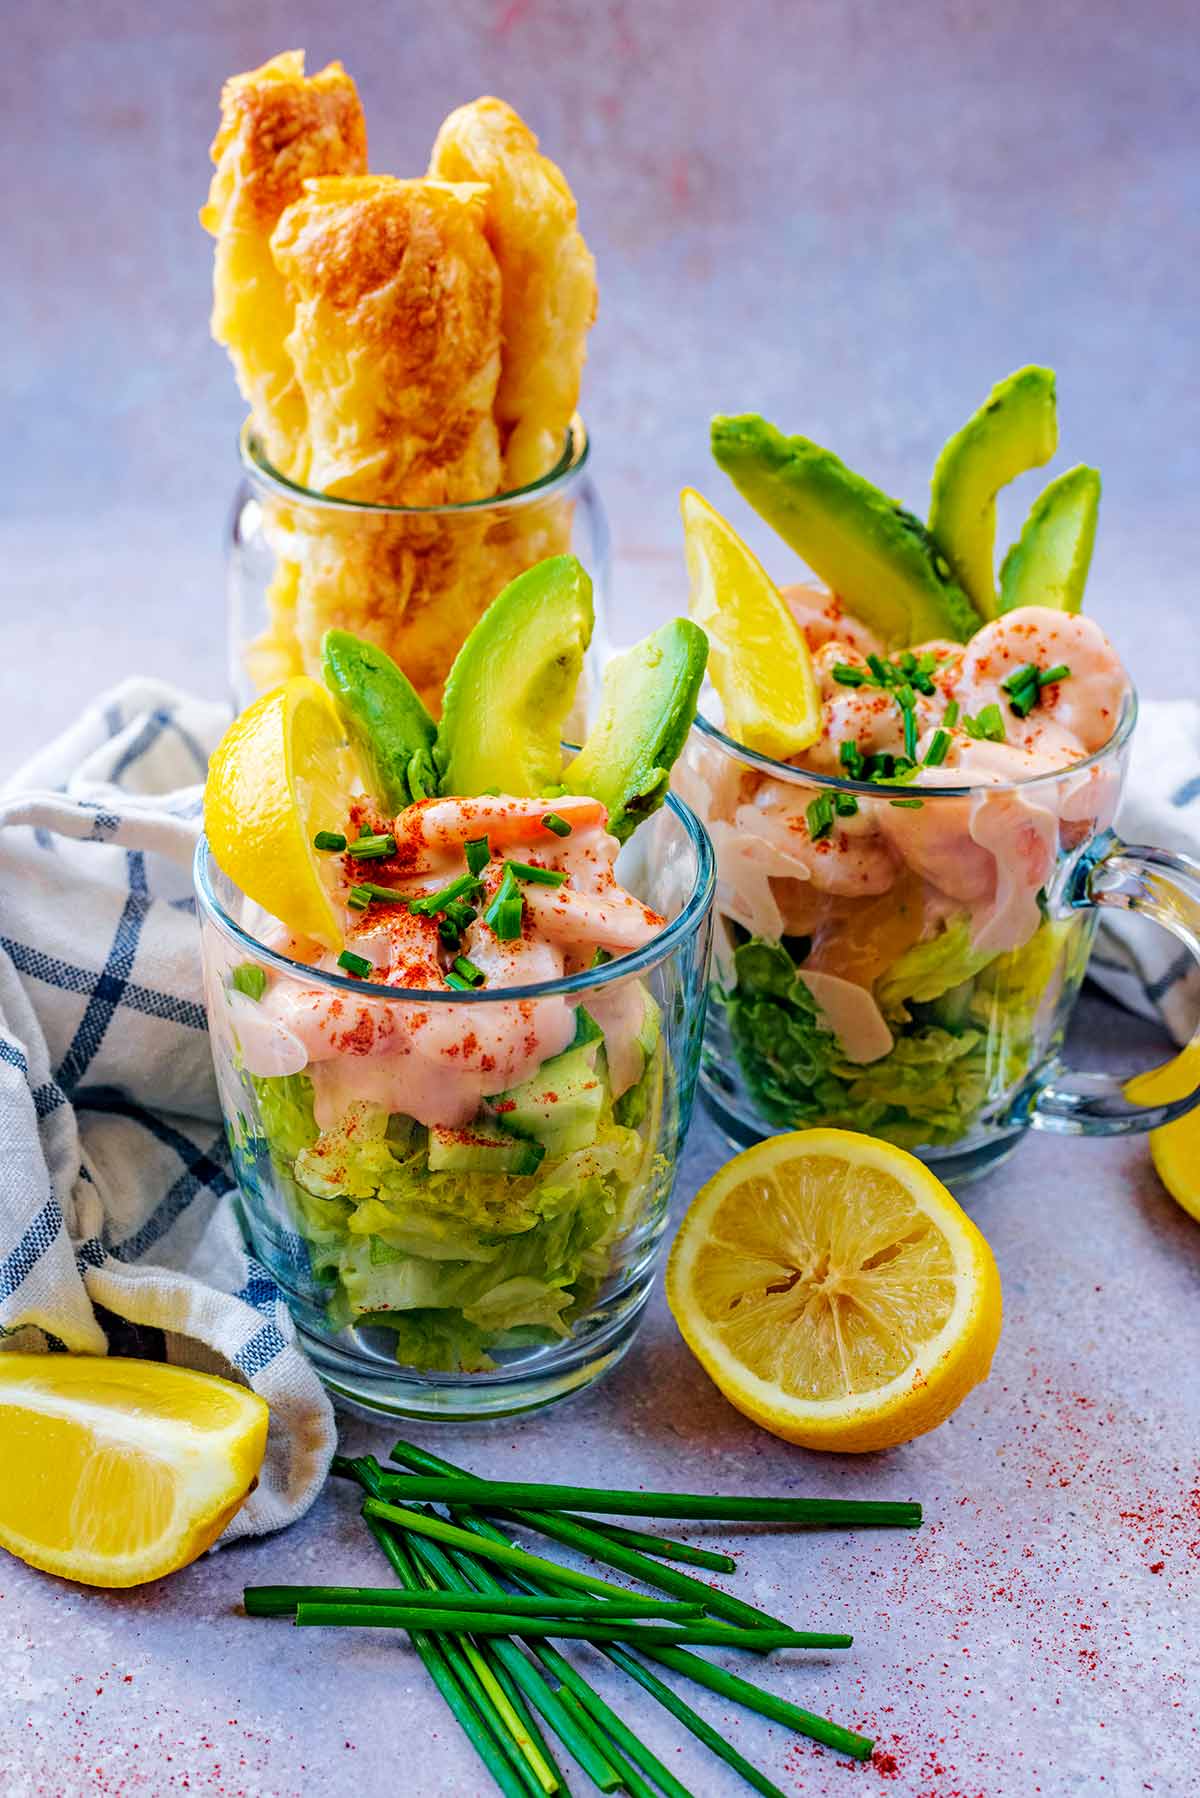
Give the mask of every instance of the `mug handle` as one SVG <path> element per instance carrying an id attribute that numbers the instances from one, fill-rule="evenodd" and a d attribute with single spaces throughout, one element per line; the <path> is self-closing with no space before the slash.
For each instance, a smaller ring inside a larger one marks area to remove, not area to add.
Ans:
<path id="1" fill-rule="evenodd" d="M 1055 909 L 1060 915 L 1089 908 L 1110 907 L 1149 916 L 1171 932 L 1200 963 L 1200 862 L 1189 856 L 1143 845 L 1126 844 L 1110 834 L 1106 845 L 1095 847 L 1072 866 Z M 1130 1078 L 1076 1070 L 1055 1057 L 1019 1095 L 1009 1115 L 1036 1128 L 1058 1133 L 1100 1136 L 1149 1131 L 1176 1120 L 1200 1103 L 1200 1026 L 1193 1037 L 1188 1061 L 1182 1064 L 1197 1077 L 1186 1094 L 1150 1104 L 1139 1104 L 1129 1096 Z"/>

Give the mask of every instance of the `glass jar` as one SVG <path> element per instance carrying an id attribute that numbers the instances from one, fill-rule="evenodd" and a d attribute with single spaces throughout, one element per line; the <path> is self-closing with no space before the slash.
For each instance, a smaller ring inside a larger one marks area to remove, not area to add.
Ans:
<path id="1" fill-rule="evenodd" d="M 889 788 L 815 773 L 744 749 L 701 715 L 676 770 L 675 784 L 709 829 L 718 863 L 714 971 L 701 1072 L 703 1098 L 727 1136 L 739 1149 L 776 1131 L 822 1125 L 864 1131 L 916 1152 L 946 1179 L 960 1182 L 994 1165 L 1029 1127 L 1089 1135 L 1152 1129 L 1191 1108 L 1200 1091 L 1171 1105 L 1139 1107 L 1116 1078 L 1065 1068 L 1058 1053 L 1084 975 L 1100 905 L 1135 909 L 1158 920 L 1200 957 L 1200 865 L 1186 857 L 1120 843 L 1111 830 L 1125 775 L 1137 707 L 1131 693 L 1110 742 L 1067 770 L 975 787 L 924 784 Z"/>
<path id="2" fill-rule="evenodd" d="M 623 849 L 615 870 L 622 884 L 669 920 L 657 937 L 640 950 L 576 975 L 525 987 L 469 992 L 391 988 L 313 969 L 271 949 L 272 923 L 221 873 L 202 838 L 195 864 L 211 1042 L 247 1242 L 282 1287 L 312 1361 L 334 1394 L 366 1408 L 400 1415 L 468 1418 L 522 1411 L 580 1389 L 613 1365 L 630 1345 L 651 1286 L 695 1089 L 707 982 L 715 872 L 709 841 L 688 808 L 672 796 Z M 536 1073 L 511 1092 L 499 1073 L 513 1031 Z M 538 1064 L 539 1041 L 559 1050 Z"/>
<path id="3" fill-rule="evenodd" d="M 417 508 L 372 504 L 315 493 L 289 481 L 272 467 L 248 421 L 240 437 L 243 476 L 233 507 L 227 578 L 230 679 L 237 709 L 292 674 L 320 675 L 320 642 L 325 629 L 336 626 L 379 644 L 401 665 L 436 716 L 444 681 L 457 650 L 488 603 L 511 579 L 544 557 L 571 551 L 592 577 L 597 619 L 583 698 L 604 658 L 610 542 L 605 517 L 589 472 L 590 442 L 581 420 L 575 416 L 557 466 L 536 483 L 491 499 Z M 580 736 L 578 719 L 569 735 Z"/>

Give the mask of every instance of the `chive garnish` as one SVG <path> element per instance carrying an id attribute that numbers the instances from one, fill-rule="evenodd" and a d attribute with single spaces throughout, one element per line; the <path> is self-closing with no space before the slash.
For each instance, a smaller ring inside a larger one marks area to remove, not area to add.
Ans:
<path id="1" fill-rule="evenodd" d="M 341 852 L 347 849 L 347 839 L 345 834 L 323 830 L 317 832 L 313 839 L 314 847 L 321 851 L 334 852 Z"/>
<path id="2" fill-rule="evenodd" d="M 560 815 L 554 812 L 549 812 L 541 818 L 542 826 L 557 836 L 564 838 L 572 834 L 572 825 Z"/>
<path id="3" fill-rule="evenodd" d="M 1045 671 L 1038 674 L 1038 688 L 1043 688 L 1049 685 L 1054 684 L 1070 676 L 1071 671 L 1068 665 L 1060 663 Z"/>
<path id="4" fill-rule="evenodd" d="M 838 663 L 833 665 L 831 672 L 833 679 L 844 686 L 856 688 L 866 684 L 868 680 L 867 670 L 843 663 Z"/>
<path id="5" fill-rule="evenodd" d="M 492 901 L 484 912 L 483 921 L 498 939 L 508 941 L 520 939 L 522 931 L 524 900 L 511 863 L 505 862 L 501 880 Z"/>
<path id="6" fill-rule="evenodd" d="M 929 766 L 939 766 L 943 764 L 951 742 L 951 738 L 949 732 L 943 728 L 939 728 L 934 733 L 923 759 L 924 765 Z"/>
<path id="7" fill-rule="evenodd" d="M 828 836 L 833 829 L 834 811 L 831 795 L 827 793 L 823 793 L 806 805 L 806 818 L 811 842 L 815 843 Z"/>
<path id="8" fill-rule="evenodd" d="M 531 883 L 557 887 L 563 885 L 569 877 L 566 872 L 510 860 L 506 864 L 519 879 Z"/>
<path id="9" fill-rule="evenodd" d="M 847 817 L 856 815 L 859 809 L 858 799 L 852 794 L 839 794 L 834 796 L 834 806 L 835 812 L 838 816 Z"/>
<path id="10" fill-rule="evenodd" d="M 459 949 L 461 941 L 461 933 L 457 925 L 447 917 L 440 920 L 437 926 L 439 937 L 443 944 L 455 952 Z"/>
<path id="11" fill-rule="evenodd" d="M 445 984 L 454 990 L 462 992 L 469 992 L 474 990 L 472 983 L 459 975 L 452 969 L 445 972 L 444 977 Z"/>
<path id="12" fill-rule="evenodd" d="M 487 979 L 483 970 L 467 958 L 459 955 L 452 964 L 453 971 L 471 987 L 478 987 L 483 985 Z"/>
<path id="13" fill-rule="evenodd" d="M 261 1000 L 267 984 L 266 972 L 259 966 L 249 961 L 238 965 L 232 972 L 230 983 L 232 988 L 255 1001 Z"/>
<path id="14" fill-rule="evenodd" d="M 602 947 L 596 947 L 590 966 L 594 969 L 605 965 L 613 960 L 613 954 Z"/>
<path id="15" fill-rule="evenodd" d="M 389 857 L 395 853 L 396 846 L 394 836 L 389 833 L 380 833 L 360 838 L 347 846 L 347 853 L 357 859 L 380 859 Z"/>
<path id="16" fill-rule="evenodd" d="M 890 805 L 895 808 L 910 809 L 922 809 L 924 801 L 916 798 L 908 799 L 894 799 L 889 801 Z"/>
<path id="17" fill-rule="evenodd" d="M 465 857 L 469 871 L 474 876 L 480 875 L 491 859 L 491 849 L 489 839 L 485 837 L 467 840 L 464 845 Z"/>
<path id="18" fill-rule="evenodd" d="M 911 705 L 905 705 L 901 701 L 904 741 L 904 754 L 910 760 L 915 760 L 917 749 L 917 729 L 915 711 Z"/>
<path id="19" fill-rule="evenodd" d="M 946 707 L 943 721 L 946 729 L 953 729 L 958 723 L 960 715 L 960 706 L 958 700 L 951 700 Z"/>
<path id="20" fill-rule="evenodd" d="M 1005 725 L 998 705 L 994 702 L 982 708 L 975 718 L 965 715 L 962 720 L 963 728 L 972 739 L 1006 742 Z"/>
<path id="21" fill-rule="evenodd" d="M 365 885 L 355 885 L 349 889 L 346 902 L 351 909 L 365 911 L 371 903 L 371 894 Z"/>
<path id="22" fill-rule="evenodd" d="M 409 896 L 394 889 L 380 884 L 369 882 L 361 882 L 352 890 L 364 893 L 373 901 L 389 904 L 408 904 Z"/>
<path id="23" fill-rule="evenodd" d="M 367 978 L 373 971 L 373 964 L 365 958 L 349 950 L 342 950 L 337 959 L 337 965 L 356 977 L 361 978 Z"/>
<path id="24" fill-rule="evenodd" d="M 445 911 L 449 905 L 467 896 L 473 896 L 481 890 L 482 884 L 477 876 L 469 872 L 459 876 L 442 889 L 409 901 L 409 908 L 415 915 L 432 916 L 440 911 Z"/>
<path id="25" fill-rule="evenodd" d="M 879 683 L 884 686 L 891 684 L 893 672 L 887 666 L 879 655 L 873 652 L 866 657 L 869 667 Z"/>
<path id="26" fill-rule="evenodd" d="M 839 744 L 839 760 L 850 778 L 858 780 L 863 778 L 864 758 L 856 740 L 846 739 Z"/>

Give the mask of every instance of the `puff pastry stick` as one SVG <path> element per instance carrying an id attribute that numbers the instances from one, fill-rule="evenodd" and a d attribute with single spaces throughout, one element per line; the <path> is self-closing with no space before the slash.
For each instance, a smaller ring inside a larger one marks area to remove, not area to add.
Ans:
<path id="1" fill-rule="evenodd" d="M 285 211 L 272 238 L 272 253 L 294 304 L 294 326 L 286 342 L 306 404 L 311 455 L 307 484 L 330 495 L 395 504 L 425 505 L 491 496 L 501 483 L 500 450 L 493 409 L 500 368 L 500 274 L 484 230 L 484 190 L 478 186 L 380 176 L 308 180 L 303 196 Z"/>
<path id="2" fill-rule="evenodd" d="M 304 51 L 290 51 L 225 83 L 221 99 L 221 124 L 210 151 L 216 167 L 200 222 L 216 238 L 212 334 L 230 352 L 239 384 L 271 462 L 292 479 L 306 480 L 308 455 L 305 406 L 286 343 L 294 321 L 290 296 L 270 252 L 270 238 L 284 209 L 301 195 L 307 177 L 362 173 L 368 164 L 365 122 L 354 83 L 337 61 L 310 78 L 304 75 Z"/>
<path id="3" fill-rule="evenodd" d="M 504 484 L 508 490 L 540 477 L 558 462 L 567 426 L 577 406 L 588 332 L 596 313 L 595 263 L 578 228 L 576 201 L 558 166 L 538 152 L 538 139 L 515 111 L 500 99 L 484 97 L 451 113 L 438 132 L 429 166 L 429 175 L 452 181 L 487 183 L 487 231 L 501 271 L 503 351 L 496 411 L 505 455 Z"/>

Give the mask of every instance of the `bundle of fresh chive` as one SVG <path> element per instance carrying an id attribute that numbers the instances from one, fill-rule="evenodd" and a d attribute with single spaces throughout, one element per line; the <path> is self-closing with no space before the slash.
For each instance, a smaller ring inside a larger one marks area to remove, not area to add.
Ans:
<path id="1" fill-rule="evenodd" d="M 922 1520 L 918 1503 L 722 1497 L 485 1480 L 402 1440 L 391 1453 L 407 1474 L 388 1472 L 373 1458 L 335 1458 L 334 1471 L 364 1489 L 363 1517 L 399 1583 L 388 1587 L 276 1586 L 245 1589 L 245 1609 L 251 1616 L 292 1616 L 297 1625 L 388 1628 L 405 1632 L 462 1729 L 506 1798 L 570 1794 L 534 1710 L 597 1788 L 607 1793 L 622 1788 L 634 1798 L 692 1798 L 688 1790 L 550 1641 L 572 1639 L 591 1643 L 760 1793 L 779 1798 L 785 1795 L 645 1664 L 654 1662 L 854 1759 L 868 1759 L 871 1740 L 789 1702 L 687 1650 L 699 1646 L 731 1647 L 762 1654 L 779 1647 L 837 1649 L 850 1647 L 850 1635 L 801 1631 L 677 1568 L 683 1563 L 726 1574 L 737 1569 L 733 1558 L 661 1535 L 626 1528 L 591 1515 L 771 1522 L 803 1526 L 915 1528 Z M 539 1533 L 668 1595 L 643 1594 L 519 1547 L 496 1525 L 496 1519 Z"/>

